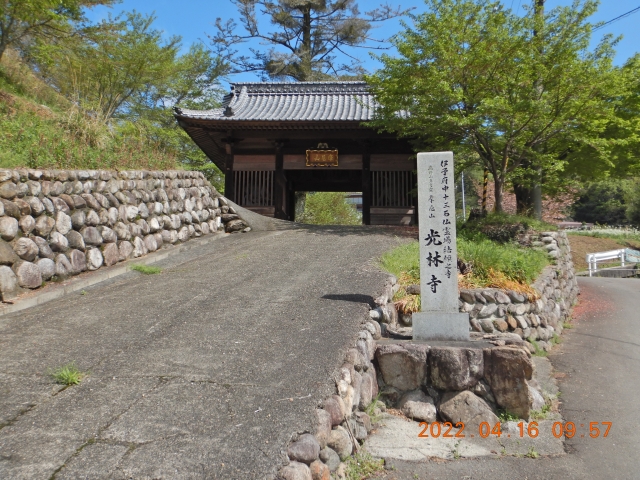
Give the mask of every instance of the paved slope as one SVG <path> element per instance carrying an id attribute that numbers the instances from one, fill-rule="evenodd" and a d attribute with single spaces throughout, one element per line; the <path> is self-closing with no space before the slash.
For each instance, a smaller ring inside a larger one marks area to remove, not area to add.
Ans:
<path id="1" fill-rule="evenodd" d="M 292 228 L 286 230 L 233 235 L 164 261 L 162 274 L 145 276 L 135 272 L 57 301 L 0 318 L 0 478 L 186 478 L 257 479 L 274 475 L 284 458 L 281 452 L 292 432 L 310 429 L 313 407 L 333 390 L 331 376 L 354 339 L 367 308 L 365 304 L 381 291 L 386 276 L 376 269 L 374 258 L 399 241 L 387 231 L 362 228 Z M 54 384 L 45 372 L 72 360 L 90 375 L 79 385 L 64 389 Z"/>
<path id="2" fill-rule="evenodd" d="M 575 313 L 576 327 L 563 333 L 564 342 L 550 354 L 551 362 L 559 375 L 563 417 L 565 422 L 572 421 L 578 428 L 578 435 L 566 442 L 567 455 L 537 459 L 506 457 L 502 458 L 419 463 L 395 462 L 387 475 L 387 479 L 488 479 L 600 479 L 604 478 L 639 479 L 640 459 L 640 426 L 638 420 L 640 416 L 640 377 L 640 281 L 632 279 L 580 278 L 580 303 Z M 607 438 L 589 438 L 589 422 L 614 422 Z"/>

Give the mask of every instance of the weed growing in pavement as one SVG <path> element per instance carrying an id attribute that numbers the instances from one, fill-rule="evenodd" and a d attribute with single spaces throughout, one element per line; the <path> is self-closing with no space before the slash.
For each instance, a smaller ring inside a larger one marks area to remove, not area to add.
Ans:
<path id="1" fill-rule="evenodd" d="M 561 337 L 557 334 L 555 332 L 550 340 L 550 342 L 552 345 L 556 345 L 562 342 Z"/>
<path id="2" fill-rule="evenodd" d="M 563 322 L 563 329 L 571 329 L 573 328 L 573 324 L 567 321 L 565 322 Z"/>
<path id="3" fill-rule="evenodd" d="M 87 374 L 80 372 L 74 362 L 72 363 L 62 366 L 52 371 L 50 374 L 56 381 L 57 383 L 68 386 L 73 385 L 79 384 L 82 379 Z"/>
<path id="4" fill-rule="evenodd" d="M 547 419 L 548 415 L 551 411 L 551 406 L 549 403 L 545 403 L 541 409 L 539 410 L 534 410 L 530 412 L 530 419 L 535 421 Z"/>
<path id="5" fill-rule="evenodd" d="M 80 295 L 84 296 L 85 295 L 88 293 L 84 290 L 81 290 Z"/>
<path id="6" fill-rule="evenodd" d="M 374 458 L 367 452 L 362 451 L 346 460 L 346 480 L 360 480 L 364 478 L 368 478 L 384 470 L 384 460 Z"/>
<path id="7" fill-rule="evenodd" d="M 518 421 L 519 417 L 518 416 L 513 414 L 507 410 L 505 409 L 498 409 L 498 415 L 497 415 L 501 423 L 507 422 L 510 421 Z"/>
<path id="8" fill-rule="evenodd" d="M 454 448 L 452 452 L 453 454 L 454 459 L 456 459 L 456 460 L 461 458 L 461 455 L 459 451 L 459 448 L 461 441 L 457 441 L 454 445 Z"/>
<path id="9" fill-rule="evenodd" d="M 158 267 L 138 264 L 135 264 L 131 266 L 131 270 L 137 271 L 144 274 L 154 274 L 161 273 L 162 269 Z"/>
<path id="10" fill-rule="evenodd" d="M 525 458 L 526 457 L 534 459 L 537 459 L 539 456 L 538 452 L 537 452 L 533 446 L 531 446 L 527 454 L 525 454 Z"/>

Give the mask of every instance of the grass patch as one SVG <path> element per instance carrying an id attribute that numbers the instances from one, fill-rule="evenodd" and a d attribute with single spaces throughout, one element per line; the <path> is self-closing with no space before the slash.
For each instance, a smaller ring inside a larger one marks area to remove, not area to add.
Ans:
<path id="1" fill-rule="evenodd" d="M 498 288 L 515 290 L 534 298 L 539 295 L 530 285 L 549 263 L 546 253 L 510 243 L 502 244 L 491 240 L 481 235 L 476 235 L 472 238 L 458 237 L 457 241 L 459 258 L 471 266 L 471 273 L 459 278 L 460 288 Z M 382 268 L 396 276 L 399 280 L 400 285 L 418 284 L 420 280 L 419 255 L 419 242 L 413 242 L 397 247 L 382 255 L 380 262 Z M 404 293 L 402 288 L 396 296 L 396 300 L 403 299 Z"/>
<path id="2" fill-rule="evenodd" d="M 512 413 L 505 409 L 498 409 L 498 413 L 497 415 L 501 423 L 503 423 L 511 421 L 517 421 L 521 419 L 516 415 L 512 414 Z"/>
<path id="3" fill-rule="evenodd" d="M 563 329 L 574 329 L 573 324 L 567 321 L 565 322 L 563 322 Z"/>
<path id="4" fill-rule="evenodd" d="M 561 343 L 561 337 L 556 333 L 555 332 L 550 340 L 550 342 L 552 345 L 556 345 Z"/>
<path id="5" fill-rule="evenodd" d="M 534 346 L 535 352 L 532 354 L 535 356 L 542 357 L 546 357 L 548 356 L 548 352 L 540 348 L 539 344 L 534 340 L 532 339 L 527 340 Z"/>
<path id="6" fill-rule="evenodd" d="M 162 272 L 162 269 L 158 267 L 138 264 L 135 264 L 131 266 L 131 270 L 133 270 L 141 273 L 144 274 L 150 275 L 151 274 L 157 274 Z"/>
<path id="7" fill-rule="evenodd" d="M 50 374 L 58 384 L 67 385 L 67 386 L 79 384 L 82 379 L 87 375 L 79 370 L 73 361 L 72 363 L 62 366 L 52 371 Z"/>
<path id="8" fill-rule="evenodd" d="M 384 405 L 384 403 L 379 400 L 380 395 L 379 393 L 365 409 L 365 413 L 369 416 L 372 423 L 376 423 L 381 420 L 381 416 L 376 414 L 375 411 L 380 405 Z"/>
<path id="9" fill-rule="evenodd" d="M 538 452 L 537 452 L 533 446 L 531 446 L 528 451 L 528 453 L 524 455 L 524 456 L 528 458 L 537 459 L 539 456 Z"/>
<path id="10" fill-rule="evenodd" d="M 557 226 L 550 224 L 528 217 L 503 213 L 491 213 L 483 217 L 472 219 L 457 226 L 459 236 L 470 237 L 480 234 L 489 239 L 501 243 L 506 243 L 515 240 L 518 235 L 531 231 L 553 231 L 557 230 Z"/>
<path id="11" fill-rule="evenodd" d="M 547 403 L 539 410 L 534 410 L 530 412 L 530 419 L 535 421 L 542 420 L 546 420 L 548 416 L 548 415 L 551 411 L 551 405 Z"/>
<path id="12" fill-rule="evenodd" d="M 362 451 L 347 459 L 346 464 L 346 480 L 360 480 L 368 478 L 384 471 L 384 460 L 380 459 L 375 459 L 367 452 Z"/>

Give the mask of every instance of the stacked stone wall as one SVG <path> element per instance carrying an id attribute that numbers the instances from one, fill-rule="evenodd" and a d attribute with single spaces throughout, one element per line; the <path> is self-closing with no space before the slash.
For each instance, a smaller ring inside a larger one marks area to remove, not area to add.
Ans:
<path id="1" fill-rule="evenodd" d="M 0 292 L 3 301 L 10 300 L 26 289 L 36 289 L 49 280 L 67 277 L 145 255 L 150 252 L 224 229 L 228 232 L 246 231 L 249 227 L 200 172 L 180 171 L 129 171 L 39 170 L 0 170 Z"/>
<path id="2" fill-rule="evenodd" d="M 494 289 L 460 290 L 459 306 L 460 311 L 469 313 L 471 331 L 489 334 L 496 334 L 510 332 L 517 334 L 522 339 L 536 341 L 540 347 L 546 350 L 550 347 L 549 341 L 554 335 L 562 332 L 563 324 L 570 316 L 572 307 L 576 302 L 579 290 L 572 260 L 569 243 L 565 232 L 544 232 L 533 237 L 532 247 L 545 250 L 554 264 L 546 267 L 532 286 L 539 294 L 539 298 L 531 298 L 519 292 Z"/>

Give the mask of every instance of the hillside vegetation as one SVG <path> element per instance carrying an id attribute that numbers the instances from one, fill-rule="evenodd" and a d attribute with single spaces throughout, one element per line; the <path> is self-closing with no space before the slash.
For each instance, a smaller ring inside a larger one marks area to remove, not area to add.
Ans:
<path id="1" fill-rule="evenodd" d="M 84 112 L 37 77 L 28 66 L 21 62 L 15 52 L 6 52 L 0 63 L 0 159 L 0 168 L 26 167 L 30 168 L 89 169 L 173 169 L 182 167 L 173 153 L 160 149 L 145 137 L 144 131 L 135 129 L 134 124 L 125 124 L 117 129 L 105 122 Z M 125 135 L 121 132 L 122 127 L 130 131 Z"/>

